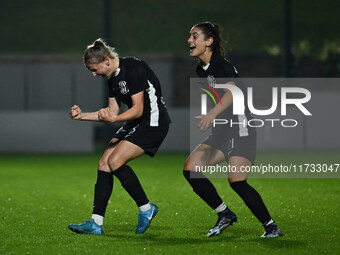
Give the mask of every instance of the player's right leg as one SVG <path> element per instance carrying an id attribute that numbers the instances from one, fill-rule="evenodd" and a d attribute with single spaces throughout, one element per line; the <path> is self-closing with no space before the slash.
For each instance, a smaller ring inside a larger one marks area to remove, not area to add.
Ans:
<path id="1" fill-rule="evenodd" d="M 242 167 L 250 167 L 253 163 L 243 156 L 231 156 L 228 161 L 229 166 L 236 170 L 228 173 L 228 178 L 230 185 L 235 192 L 240 196 L 250 210 L 256 217 L 261 223 L 265 229 L 265 233 L 260 237 L 278 237 L 283 235 L 281 231 L 271 217 L 267 208 L 263 201 L 261 196 L 247 181 L 249 173 L 241 171 Z"/>
<path id="2" fill-rule="evenodd" d="M 119 144 L 120 140 L 113 138 L 107 147 L 103 155 L 98 164 L 97 181 L 95 185 L 93 211 L 91 219 L 80 224 L 71 224 L 68 228 L 72 231 L 78 233 L 95 234 L 99 235 L 103 233 L 103 221 L 107 205 L 112 192 L 113 186 L 113 175 L 108 164 L 108 159 L 117 146 Z"/>
<path id="3" fill-rule="evenodd" d="M 218 219 L 214 227 L 208 232 L 207 236 L 212 237 L 220 234 L 223 230 L 237 221 L 237 217 L 223 202 L 221 198 L 217 192 L 214 186 L 205 175 L 198 171 L 195 172 L 196 166 L 201 167 L 217 164 L 224 161 L 225 157 L 223 153 L 219 150 L 214 148 L 209 145 L 205 144 L 201 144 L 194 150 L 188 158 L 185 163 L 183 172 L 184 176 L 193 189 L 196 194 L 209 205 L 212 209 L 216 211 L 218 215 Z"/>
<path id="4" fill-rule="evenodd" d="M 138 234 L 143 234 L 149 227 L 153 218 L 155 217 L 158 212 L 158 208 L 155 204 L 151 203 L 146 195 L 142 186 L 137 176 L 131 167 L 127 163 L 145 153 L 144 149 L 133 143 L 124 139 L 117 147 L 113 153 L 110 156 L 108 160 L 110 168 L 113 173 L 120 181 L 122 186 L 128 193 L 135 202 L 140 211 L 138 215 L 138 224 L 135 233 Z"/>

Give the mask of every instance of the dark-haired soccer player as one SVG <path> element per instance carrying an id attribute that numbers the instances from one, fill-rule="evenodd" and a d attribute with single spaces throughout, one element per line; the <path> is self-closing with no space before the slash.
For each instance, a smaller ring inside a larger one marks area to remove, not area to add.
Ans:
<path id="1" fill-rule="evenodd" d="M 241 125 L 219 125 L 212 128 L 212 134 L 195 149 L 188 158 L 184 166 L 183 174 L 197 195 L 207 203 L 218 215 L 218 219 L 216 225 L 206 234 L 209 238 L 220 234 L 223 230 L 237 221 L 237 217 L 222 200 L 212 183 L 200 172 L 195 172 L 194 166 L 201 166 L 214 165 L 225 161 L 237 171 L 228 173 L 228 179 L 231 187 L 243 200 L 247 206 L 262 224 L 266 230 L 262 237 L 277 237 L 282 235 L 280 230 L 272 219 L 259 193 L 251 186 L 247 182 L 248 173 L 242 173 L 239 169 L 243 166 L 250 166 L 254 163 L 256 151 L 256 132 L 254 128 Z M 190 55 L 199 59 L 200 63 L 197 67 L 196 71 L 199 77 L 207 77 L 211 82 L 216 78 L 231 78 L 239 76 L 236 69 L 228 60 L 224 58 L 224 42 L 222 38 L 222 29 L 218 24 L 214 24 L 210 22 L 203 22 L 192 27 L 188 41 L 190 48 Z M 217 104 L 205 115 L 200 117 L 199 128 L 204 131 L 211 127 L 214 119 L 217 118 L 231 120 L 238 123 L 244 120 L 246 124 L 251 117 L 248 107 L 243 115 L 233 115 L 231 110 L 233 101 L 232 95 L 230 91 L 226 89 L 216 89 L 219 94 L 223 104 Z"/>
<path id="2" fill-rule="evenodd" d="M 120 58 L 113 48 L 105 44 L 102 40 L 98 39 L 93 44 L 88 46 L 84 53 L 84 63 L 94 77 L 100 76 L 108 81 L 109 92 L 108 107 L 95 112 L 83 113 L 77 105 L 73 106 L 70 111 L 71 118 L 77 120 L 102 121 L 110 123 L 121 122 L 126 122 L 113 137 L 98 164 L 98 174 L 96 183 L 92 219 L 78 225 L 72 224 L 68 228 L 76 233 L 103 234 L 103 221 L 107 205 L 113 189 L 113 175 L 118 178 L 124 188 L 136 203 L 140 210 L 136 234 L 140 234 L 145 232 L 158 211 L 157 206 L 149 201 L 135 173 L 127 163 L 145 153 L 153 158 L 168 132 L 170 119 L 163 99 L 159 80 L 147 64 L 138 58 L 132 57 Z M 127 104 L 128 108 L 125 112 L 119 113 L 121 103 Z"/>

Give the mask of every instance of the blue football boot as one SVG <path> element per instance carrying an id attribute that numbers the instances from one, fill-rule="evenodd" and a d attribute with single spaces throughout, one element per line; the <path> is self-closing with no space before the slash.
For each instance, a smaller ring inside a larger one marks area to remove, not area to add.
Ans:
<path id="1" fill-rule="evenodd" d="M 78 224 L 71 224 L 67 227 L 72 231 L 81 234 L 89 234 L 102 235 L 103 233 L 103 227 L 99 225 L 98 226 L 92 218 L 91 220 L 89 220 L 77 225 Z"/>
<path id="2" fill-rule="evenodd" d="M 138 224 L 135 233 L 138 234 L 143 234 L 149 227 L 152 220 L 156 215 L 158 212 L 158 208 L 155 204 L 151 203 L 150 204 L 151 208 L 147 211 L 140 212 L 138 218 Z"/>

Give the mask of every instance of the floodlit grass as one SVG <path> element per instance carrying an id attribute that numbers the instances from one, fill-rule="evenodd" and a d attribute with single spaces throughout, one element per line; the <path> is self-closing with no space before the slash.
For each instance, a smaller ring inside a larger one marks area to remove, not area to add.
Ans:
<path id="1" fill-rule="evenodd" d="M 262 227 L 243 202 L 229 186 L 226 179 L 212 179 L 214 184 L 226 203 L 238 216 L 238 223 L 226 230 L 220 236 L 213 238 L 204 237 L 206 233 L 216 222 L 216 214 L 194 194 L 182 175 L 182 166 L 187 154 L 177 154 L 161 153 L 153 159 L 145 156 L 134 161 L 130 164 L 138 175 L 150 200 L 158 205 L 160 211 L 147 232 L 143 235 L 135 235 L 134 231 L 137 223 L 137 207 L 116 178 L 104 223 L 104 236 L 96 236 L 75 234 L 67 229 L 68 224 L 83 222 L 91 217 L 94 184 L 96 180 L 96 166 L 101 155 L 0 155 L 0 254 L 226 254 L 339 254 L 339 203 L 340 179 L 250 179 L 249 183 L 260 192 L 274 219 L 286 235 L 282 238 L 266 240 L 259 238 L 263 231 Z M 319 159 L 323 162 L 339 163 L 339 152 L 272 152 L 258 154 L 257 162 L 307 162 Z"/>

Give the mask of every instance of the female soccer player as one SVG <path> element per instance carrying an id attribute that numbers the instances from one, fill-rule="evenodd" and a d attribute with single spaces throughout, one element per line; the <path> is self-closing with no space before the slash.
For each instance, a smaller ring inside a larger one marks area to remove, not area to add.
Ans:
<path id="1" fill-rule="evenodd" d="M 103 221 L 107 205 L 113 189 L 113 175 L 117 177 L 124 188 L 135 201 L 140 210 L 136 234 L 141 234 L 145 232 L 158 211 L 157 206 L 149 201 L 135 173 L 127 163 L 145 153 L 153 158 L 168 132 L 170 120 L 161 91 L 160 82 L 154 73 L 146 63 L 135 57 L 128 57 L 120 58 L 113 48 L 105 44 L 102 39 L 98 39 L 86 48 L 83 58 L 85 64 L 94 77 L 101 76 L 107 80 L 109 90 L 108 107 L 98 110 L 100 111 L 86 113 L 82 112 L 78 105 L 74 105 L 70 110 L 70 117 L 75 120 L 102 121 L 109 123 L 126 122 L 113 136 L 101 158 L 98 165 L 97 180 L 95 187 L 94 201 L 92 219 L 78 225 L 72 224 L 68 228 L 76 233 L 103 234 Z M 121 101 L 128 106 L 128 110 L 119 114 Z"/>
<path id="2" fill-rule="evenodd" d="M 243 200 L 247 206 L 262 224 L 266 230 L 262 237 L 275 237 L 283 235 L 280 230 L 272 219 L 261 197 L 257 191 L 247 183 L 248 173 L 244 173 L 240 172 L 241 166 L 250 166 L 254 163 L 256 150 L 256 129 L 249 127 L 244 127 L 241 125 L 220 125 L 211 129 L 213 133 L 194 150 L 185 162 L 183 174 L 197 195 L 202 199 L 213 209 L 218 213 L 218 219 L 216 225 L 206 234 L 209 238 L 220 234 L 223 230 L 237 221 L 237 217 L 223 202 L 212 183 L 200 172 L 195 172 L 194 166 L 203 166 L 214 165 L 226 161 L 230 167 L 238 171 L 228 173 L 228 179 L 231 187 Z M 222 29 L 218 24 L 214 24 L 210 22 L 203 22 L 192 27 L 188 41 L 190 48 L 190 56 L 200 59 L 200 63 L 197 67 L 196 72 L 199 77 L 207 77 L 208 81 L 213 81 L 215 77 L 222 78 L 234 78 L 238 76 L 237 70 L 228 60 L 224 58 L 224 42 L 222 38 Z M 198 126 L 203 132 L 212 126 L 213 119 L 217 118 L 230 120 L 231 118 L 234 122 L 241 122 L 240 118 L 247 121 L 252 118 L 247 107 L 244 115 L 233 115 L 230 110 L 233 100 L 231 92 L 226 89 L 216 89 L 220 96 L 223 104 L 216 104 L 205 116 L 197 116 L 200 120 Z"/>

